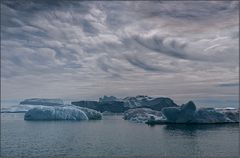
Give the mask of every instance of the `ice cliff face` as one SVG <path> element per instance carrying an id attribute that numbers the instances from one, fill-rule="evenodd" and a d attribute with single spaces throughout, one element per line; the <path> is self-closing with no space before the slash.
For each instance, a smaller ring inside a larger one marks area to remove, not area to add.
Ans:
<path id="1" fill-rule="evenodd" d="M 37 98 L 32 98 L 30 99 L 25 99 L 24 101 L 20 102 L 20 104 L 35 105 L 39 105 L 52 106 L 61 105 L 65 104 L 63 102 L 63 100 L 59 99 L 53 99 Z"/>
<path id="2" fill-rule="evenodd" d="M 31 109 L 25 113 L 24 118 L 26 120 L 79 120 L 77 121 L 84 120 L 90 120 L 94 119 L 94 120 L 103 118 L 102 117 L 102 115 L 98 112 L 94 110 L 72 106 L 43 106 L 39 107 L 36 107 Z"/>

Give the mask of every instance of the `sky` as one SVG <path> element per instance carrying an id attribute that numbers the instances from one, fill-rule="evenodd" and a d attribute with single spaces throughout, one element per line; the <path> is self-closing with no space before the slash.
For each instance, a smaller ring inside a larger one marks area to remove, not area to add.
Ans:
<path id="1" fill-rule="evenodd" d="M 213 105 L 238 106 L 239 84 L 239 10 L 237 1 L 178 1 L 116 1 L 112 2 L 106 1 L 51 1 L 23 0 L 13 1 L 3 0 L 1 4 L 1 100 L 15 100 L 35 97 L 48 98 L 60 98 L 72 100 L 95 100 L 104 95 L 110 95 L 121 97 L 141 95 L 171 97 L 176 103 L 181 104 L 191 100 L 201 105 Z"/>

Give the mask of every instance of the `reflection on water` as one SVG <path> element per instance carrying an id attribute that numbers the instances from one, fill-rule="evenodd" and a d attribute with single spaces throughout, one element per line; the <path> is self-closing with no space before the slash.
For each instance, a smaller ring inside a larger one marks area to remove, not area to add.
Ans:
<path id="1" fill-rule="evenodd" d="M 195 125 L 177 124 L 173 124 L 165 125 L 163 129 L 165 130 L 167 134 L 172 135 L 190 136 L 192 137 L 197 136 L 201 133 L 204 133 L 204 131 L 208 132 L 220 131 L 227 131 L 229 130 L 229 134 L 230 133 L 239 129 L 239 124 L 235 123 L 237 124 L 205 124 L 199 125 L 193 124 Z M 238 137 L 237 135 L 236 140 Z M 230 130 L 228 129 L 232 129 Z"/>
<path id="2" fill-rule="evenodd" d="M 212 129 L 217 130 L 219 128 L 238 128 L 239 126 L 238 122 L 233 124 L 199 124 L 201 125 L 197 124 L 190 125 L 184 124 L 171 124 L 165 125 L 165 128 L 163 129 L 168 130 L 180 131 L 187 132 L 191 132 L 199 130 L 210 130 Z"/>

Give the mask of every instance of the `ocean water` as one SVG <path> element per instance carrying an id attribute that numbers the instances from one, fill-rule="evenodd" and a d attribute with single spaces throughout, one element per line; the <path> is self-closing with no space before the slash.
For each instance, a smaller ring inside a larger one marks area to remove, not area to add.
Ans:
<path id="1" fill-rule="evenodd" d="M 122 116 L 104 116 L 103 120 L 78 122 L 76 121 L 23 121 L 23 114 L 6 114 L 1 114 L 1 156 L 4 157 L 54 157 L 91 157 L 145 157 L 164 157 L 168 158 L 175 157 L 214 157 L 218 158 L 239 157 L 239 124 L 219 125 L 167 125 L 149 126 L 145 124 L 133 123 L 122 119 Z"/>

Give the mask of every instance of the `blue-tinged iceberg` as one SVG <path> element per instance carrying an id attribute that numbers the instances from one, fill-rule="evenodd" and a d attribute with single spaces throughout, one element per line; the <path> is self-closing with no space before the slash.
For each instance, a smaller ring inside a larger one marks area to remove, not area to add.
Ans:
<path id="1" fill-rule="evenodd" d="M 102 118 L 102 114 L 94 110 L 85 108 L 80 108 L 75 106 L 67 105 L 69 106 L 65 105 L 63 106 L 46 106 L 36 107 L 31 109 L 25 113 L 24 118 L 26 120 L 79 120 L 77 121 L 84 120 L 98 120 Z"/>
<path id="2" fill-rule="evenodd" d="M 239 111 L 238 109 L 230 108 L 232 109 L 227 109 L 221 108 L 223 109 L 217 108 L 201 108 L 197 109 L 195 105 L 191 100 L 190 102 L 189 102 L 178 107 L 167 107 L 162 109 L 162 113 L 165 117 L 164 119 L 160 120 L 150 120 L 146 123 L 151 124 L 162 124 L 171 123 L 192 124 L 209 124 L 228 123 L 238 123 L 239 121 Z"/>

